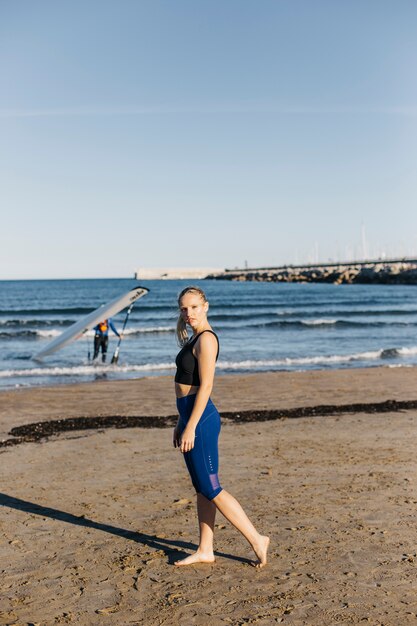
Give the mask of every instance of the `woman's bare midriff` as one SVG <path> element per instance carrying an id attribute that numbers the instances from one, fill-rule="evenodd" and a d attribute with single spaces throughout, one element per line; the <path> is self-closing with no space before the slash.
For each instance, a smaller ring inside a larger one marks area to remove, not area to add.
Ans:
<path id="1" fill-rule="evenodd" d="M 199 388 L 198 386 L 194 386 L 180 383 L 175 383 L 175 389 L 176 397 L 179 398 L 187 396 L 196 394 Z"/>

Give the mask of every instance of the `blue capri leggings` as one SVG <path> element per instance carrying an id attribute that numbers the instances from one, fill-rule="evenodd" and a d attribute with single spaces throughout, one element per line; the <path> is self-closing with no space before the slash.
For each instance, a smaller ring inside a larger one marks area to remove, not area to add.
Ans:
<path id="1" fill-rule="evenodd" d="M 213 402 L 209 399 L 205 409 L 197 425 L 194 447 L 191 451 L 184 453 L 184 458 L 194 487 L 197 493 L 203 494 L 207 499 L 211 500 L 217 496 L 222 490 L 218 477 L 218 439 L 220 432 L 220 416 Z M 195 402 L 196 395 L 194 394 L 177 399 L 177 407 L 180 417 L 179 424 L 181 434 L 184 430 L 189 419 Z"/>

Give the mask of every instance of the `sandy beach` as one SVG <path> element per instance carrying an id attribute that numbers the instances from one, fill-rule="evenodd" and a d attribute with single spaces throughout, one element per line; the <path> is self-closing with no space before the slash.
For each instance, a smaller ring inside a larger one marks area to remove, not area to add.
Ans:
<path id="1" fill-rule="evenodd" d="M 342 623 L 393 626 L 417 623 L 416 530 L 417 409 L 384 411 L 380 405 L 386 401 L 417 401 L 416 368 L 376 368 L 366 369 L 217 376 L 213 398 L 221 412 L 232 414 L 223 420 L 220 444 L 221 484 L 239 499 L 261 532 L 271 535 L 270 561 L 264 570 L 258 571 L 251 565 L 252 553 L 242 537 L 218 514 L 216 536 L 216 564 L 175 569 L 174 561 L 196 548 L 197 530 L 194 493 L 180 453 L 172 448 L 169 419 L 159 425 L 158 419 L 175 415 L 171 377 L 5 391 L 1 393 L 0 441 L 13 440 L 12 428 L 38 422 L 103 417 L 103 427 L 60 432 L 0 448 L 2 485 L 0 625 L 167 625 L 282 624 L 324 626 Z M 334 405 L 334 414 L 312 416 L 240 423 L 232 417 L 240 412 L 310 408 Z M 148 417 L 147 428 L 106 428 L 106 418 Z M 348 406 L 363 404 L 361 412 L 349 411 Z"/>

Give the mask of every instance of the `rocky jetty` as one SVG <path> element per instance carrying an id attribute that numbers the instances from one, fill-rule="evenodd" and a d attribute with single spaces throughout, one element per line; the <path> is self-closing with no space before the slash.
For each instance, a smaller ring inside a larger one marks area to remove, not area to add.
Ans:
<path id="1" fill-rule="evenodd" d="M 227 269 L 223 272 L 210 274 L 206 278 L 221 280 L 243 281 L 311 283 L 310 282 L 340 284 L 417 284 L 417 260 L 396 260 L 392 261 L 384 261 L 332 264 L 324 265 L 286 266 L 271 268 L 243 269 Z"/>

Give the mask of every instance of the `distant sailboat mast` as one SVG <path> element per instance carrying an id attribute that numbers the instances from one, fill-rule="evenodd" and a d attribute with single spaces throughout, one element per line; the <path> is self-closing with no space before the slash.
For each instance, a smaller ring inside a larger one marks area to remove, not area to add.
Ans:
<path id="1" fill-rule="evenodd" d="M 361 228 L 361 232 L 362 252 L 362 260 L 365 261 L 368 259 L 368 249 L 366 237 L 365 226 L 364 222 L 362 222 Z"/>

